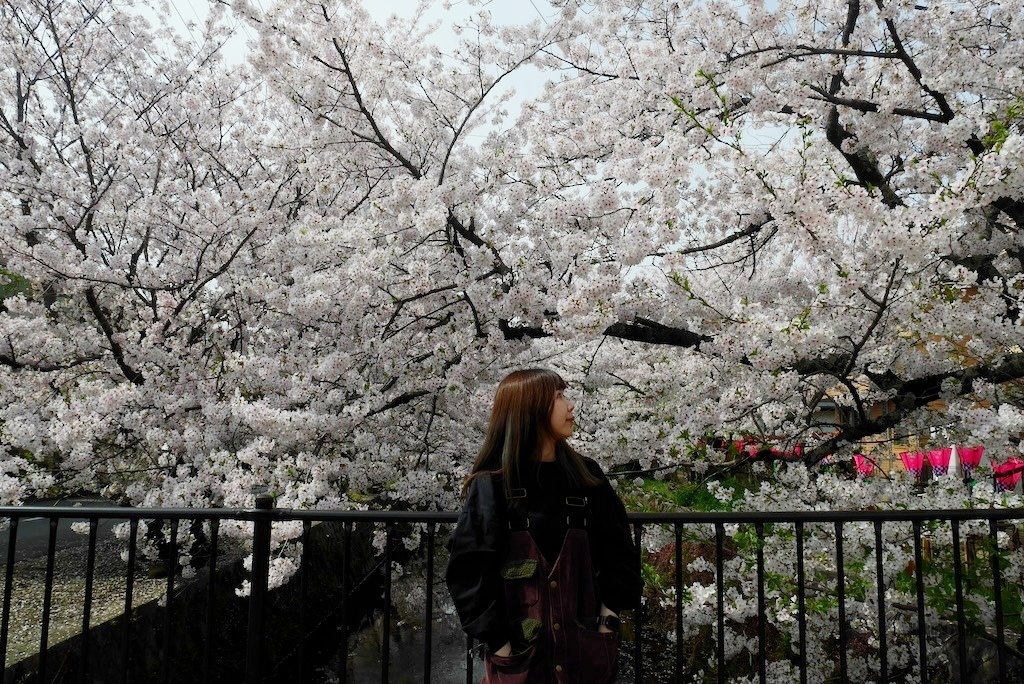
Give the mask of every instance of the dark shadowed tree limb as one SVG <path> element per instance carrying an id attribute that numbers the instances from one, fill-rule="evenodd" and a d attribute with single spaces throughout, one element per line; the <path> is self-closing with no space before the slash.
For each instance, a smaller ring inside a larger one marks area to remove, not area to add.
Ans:
<path id="1" fill-rule="evenodd" d="M 424 390 L 413 390 L 401 394 L 390 400 L 380 407 L 369 412 L 367 415 L 371 416 L 383 413 L 389 410 L 409 403 L 421 397 L 431 394 L 431 392 Z"/>
<path id="2" fill-rule="evenodd" d="M 108 342 L 113 358 L 124 376 L 135 385 L 142 385 L 145 380 L 144 376 L 129 365 L 126 360 L 123 349 L 118 341 L 116 333 L 98 299 L 94 289 L 90 287 L 85 291 L 87 303 Z"/>
<path id="3" fill-rule="evenodd" d="M 889 184 L 868 150 L 862 148 L 850 149 L 843 143 L 855 137 L 840 123 L 838 106 L 852 106 L 843 100 L 839 94 L 844 82 L 844 72 L 847 59 L 843 57 L 839 67 L 832 75 L 827 89 L 815 86 L 810 88 L 834 105 L 829 109 L 826 119 L 825 133 L 828 141 L 846 160 L 861 185 L 866 188 L 875 188 L 882 194 L 883 202 L 890 207 L 900 206 L 903 202 Z M 849 48 L 854 30 L 860 15 L 860 0 L 847 0 L 847 15 L 842 37 L 842 48 Z"/>
<path id="4" fill-rule="evenodd" d="M 621 339 L 643 342 L 651 344 L 659 344 L 691 348 L 699 352 L 701 343 L 711 342 L 713 338 L 683 329 L 672 327 L 644 318 L 636 318 L 630 323 L 616 323 L 611 325 L 604 331 L 604 335 Z"/>
<path id="5" fill-rule="evenodd" d="M 675 250 L 671 253 L 678 256 L 706 252 L 755 235 L 775 219 L 769 214 L 764 220 L 753 223 L 746 227 L 718 241 L 713 243 Z"/>
<path id="6" fill-rule="evenodd" d="M 0 353 L 0 365 L 5 366 L 16 371 L 25 370 L 35 372 L 50 372 L 66 370 L 99 360 L 101 356 L 89 356 L 68 361 L 62 363 L 22 361 L 11 355 Z"/>
<path id="7" fill-rule="evenodd" d="M 505 340 L 521 340 L 525 338 L 536 339 L 550 336 L 550 333 L 545 332 L 541 327 L 537 326 L 512 325 L 507 319 L 499 319 L 498 324 L 499 330 L 503 333 Z"/>
<path id="8" fill-rule="evenodd" d="M 995 207 L 1008 216 L 1016 225 L 1020 229 L 1024 229 L 1024 201 L 1003 197 L 994 202 Z"/>

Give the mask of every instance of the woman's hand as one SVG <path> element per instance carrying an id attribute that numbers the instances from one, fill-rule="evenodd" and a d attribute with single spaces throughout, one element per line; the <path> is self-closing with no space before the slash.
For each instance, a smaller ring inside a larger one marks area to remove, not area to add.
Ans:
<path id="1" fill-rule="evenodd" d="M 507 643 L 496 651 L 495 651 L 494 655 L 501 657 L 509 657 L 512 653 L 512 646 L 510 642 Z"/>
<path id="2" fill-rule="evenodd" d="M 619 617 L 612 610 L 608 608 L 602 603 L 600 607 L 600 612 L 598 613 L 602 616 L 610 616 Z M 598 633 L 612 633 L 613 631 L 605 625 L 601 624 L 598 629 Z"/>

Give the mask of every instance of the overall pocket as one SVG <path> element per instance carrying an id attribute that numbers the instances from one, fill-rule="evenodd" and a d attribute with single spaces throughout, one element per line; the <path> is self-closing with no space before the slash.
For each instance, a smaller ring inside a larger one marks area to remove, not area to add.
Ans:
<path id="1" fill-rule="evenodd" d="M 530 674 L 530 666 L 536 647 L 532 645 L 523 651 L 507 656 L 499 656 L 492 654 L 487 655 L 485 661 L 485 676 L 481 684 L 528 684 Z"/>
<path id="2" fill-rule="evenodd" d="M 594 630 L 587 629 L 577 622 L 577 634 L 579 641 L 581 657 L 579 676 L 581 681 L 596 684 L 605 684 L 613 681 L 617 672 L 620 635 L 616 632 L 610 632 L 604 633 Z"/>
<path id="3" fill-rule="evenodd" d="M 527 558 L 510 560 L 504 562 L 500 573 L 505 585 L 508 607 L 519 606 L 526 608 L 534 606 L 539 601 L 540 593 L 536 577 L 538 565 L 538 560 Z M 510 617 L 518 617 L 514 614 L 510 613 Z"/>

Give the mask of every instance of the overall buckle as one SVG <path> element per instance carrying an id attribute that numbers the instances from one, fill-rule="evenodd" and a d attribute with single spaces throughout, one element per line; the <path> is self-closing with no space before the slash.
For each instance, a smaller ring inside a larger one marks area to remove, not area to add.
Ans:
<path id="1" fill-rule="evenodd" d="M 587 498 L 584 496 L 567 496 L 565 499 L 566 506 L 570 508 L 566 517 L 566 525 L 570 527 L 572 526 L 571 517 L 574 513 L 583 514 L 587 505 Z M 583 522 L 582 526 L 586 527 L 587 523 L 585 514 L 583 516 Z M 578 511 L 573 511 L 572 508 L 582 509 Z"/>
<path id="2" fill-rule="evenodd" d="M 525 488 L 512 488 L 509 493 L 510 503 L 509 511 L 512 513 L 512 506 L 517 506 L 518 500 L 526 499 L 527 491 Z M 529 529 L 530 525 L 529 515 L 521 516 L 525 522 L 525 524 L 522 529 Z M 509 515 L 508 527 L 511 531 L 513 528 L 513 515 Z"/>

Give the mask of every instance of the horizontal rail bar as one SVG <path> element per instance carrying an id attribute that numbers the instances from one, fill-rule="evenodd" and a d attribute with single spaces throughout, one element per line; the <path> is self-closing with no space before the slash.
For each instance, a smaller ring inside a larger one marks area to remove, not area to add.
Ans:
<path id="1" fill-rule="evenodd" d="M 290 521 L 294 520 L 371 522 L 454 523 L 459 513 L 446 511 L 397 511 L 307 510 L 278 509 L 266 510 L 231 508 L 152 508 L 85 506 L 78 507 L 4 506 L 0 508 L 0 518 L 97 518 L 119 520 L 163 518 L 218 519 Z M 626 515 L 631 523 L 647 524 L 752 523 L 837 522 L 957 520 L 993 520 L 1024 519 L 1024 508 L 1000 509 L 892 510 L 861 511 L 857 510 L 808 511 L 674 512 L 631 512 Z"/>
<path id="2" fill-rule="evenodd" d="M 720 512 L 638 513 L 626 513 L 631 522 L 669 524 L 677 522 L 685 524 L 722 522 L 727 523 L 739 523 L 850 522 L 886 521 L 971 520 L 1003 520 L 1024 519 L 1024 508 L 1009 509 L 964 509 L 942 510 L 883 510 L 869 511 L 847 510 L 816 511 Z"/>
<path id="3" fill-rule="evenodd" d="M 157 508 L 70 506 L 53 507 L 25 506 L 17 507 L 5 506 L 0 508 L 0 518 L 27 518 L 31 517 L 69 519 L 96 517 L 109 520 L 122 520 L 159 518 L 163 519 L 184 518 L 201 520 L 224 519 L 252 521 L 270 519 L 274 521 L 306 520 L 321 521 L 334 520 L 360 522 L 456 522 L 458 512 L 436 511 L 364 511 L 342 510 L 296 510 L 280 509 L 266 510 L 231 508 Z"/>

